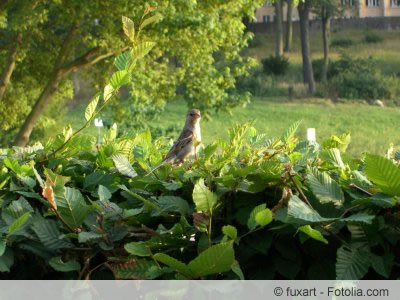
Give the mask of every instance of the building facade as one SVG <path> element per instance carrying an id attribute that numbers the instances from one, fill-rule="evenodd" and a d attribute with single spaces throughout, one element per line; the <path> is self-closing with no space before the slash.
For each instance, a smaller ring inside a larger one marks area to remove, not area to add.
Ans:
<path id="1" fill-rule="evenodd" d="M 343 17 L 347 18 L 358 17 L 362 18 L 373 17 L 389 17 L 400 16 L 400 0 L 338 0 L 343 4 L 350 7 L 344 11 Z M 275 13 L 273 5 L 268 1 L 256 11 L 256 22 L 263 23 L 268 23 L 274 21 Z M 293 9 L 292 20 L 297 22 L 299 19 L 298 12 L 296 8 Z M 287 7 L 286 2 L 283 7 L 283 21 L 286 22 Z M 310 18 L 314 19 L 316 15 L 311 14 Z"/>

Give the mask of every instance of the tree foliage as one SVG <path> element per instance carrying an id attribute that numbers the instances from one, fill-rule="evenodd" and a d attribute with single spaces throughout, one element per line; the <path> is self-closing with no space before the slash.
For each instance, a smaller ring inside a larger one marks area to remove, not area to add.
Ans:
<path id="1" fill-rule="evenodd" d="M 39 121 L 39 127 L 55 119 L 57 108 L 67 98 L 72 98 L 71 73 L 79 71 L 82 77 L 87 78 L 86 67 L 90 66 L 91 79 L 98 84 L 104 82 L 112 63 L 112 57 L 124 49 L 126 40 L 120 27 L 116 25 L 121 15 L 127 14 L 136 23 L 147 0 L 107 2 L 103 1 L 51 0 L 26 1 L 11 2 L 3 12 L 3 33 L 6 39 L 1 39 L 5 42 L 1 51 L 6 55 L 13 42 L 14 33 L 22 33 L 22 43 L 16 57 L 16 65 L 4 97 L 0 104 L 1 129 L 9 132 L 9 136 L 13 134 L 27 116 L 34 116 L 24 123 L 24 128 L 18 137 L 17 144 L 24 145 L 34 125 Z M 212 108 L 223 110 L 249 101 L 249 95 L 236 92 L 235 87 L 236 78 L 245 74 L 254 63 L 251 59 L 246 59 L 240 56 L 240 50 L 246 46 L 251 34 L 246 33 L 242 18 L 247 16 L 252 18 L 255 10 L 263 2 L 246 0 L 234 1 L 168 1 L 160 0 L 149 3 L 158 10 L 152 13 L 155 22 L 145 25 L 142 33 L 144 40 L 148 39 L 158 43 L 147 57 L 136 65 L 137 72 L 132 75 L 132 83 L 130 95 L 127 100 L 130 105 L 116 107 L 116 118 L 122 118 L 129 114 L 129 109 L 139 111 L 149 107 L 161 109 L 166 102 L 179 96 L 185 98 L 190 106 L 196 106 L 206 112 Z M 6 63 L 3 54 L 0 63 L 2 69 Z M 36 114 L 35 103 L 38 108 Z"/>

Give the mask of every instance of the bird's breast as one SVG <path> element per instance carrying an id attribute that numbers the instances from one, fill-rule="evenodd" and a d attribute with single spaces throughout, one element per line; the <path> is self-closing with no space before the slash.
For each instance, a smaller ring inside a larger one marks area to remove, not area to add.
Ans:
<path id="1" fill-rule="evenodd" d="M 197 142 L 201 142 L 201 135 L 200 126 L 196 126 L 194 132 L 194 138 Z"/>

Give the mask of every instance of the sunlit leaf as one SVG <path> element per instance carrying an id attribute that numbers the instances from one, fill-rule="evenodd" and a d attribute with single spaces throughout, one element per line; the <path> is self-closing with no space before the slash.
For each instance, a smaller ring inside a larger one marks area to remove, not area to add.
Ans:
<path id="1" fill-rule="evenodd" d="M 88 121 L 92 118 L 96 110 L 96 108 L 98 104 L 100 97 L 99 95 L 96 95 L 88 105 L 85 111 L 85 119 Z"/>

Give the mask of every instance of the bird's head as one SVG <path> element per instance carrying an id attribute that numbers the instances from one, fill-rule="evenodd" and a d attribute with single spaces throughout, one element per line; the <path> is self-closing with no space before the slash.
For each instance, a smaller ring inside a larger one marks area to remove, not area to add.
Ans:
<path id="1" fill-rule="evenodd" d="M 189 125 L 194 125 L 200 121 L 201 117 L 201 115 L 200 110 L 196 109 L 192 109 L 187 112 L 186 119 L 187 123 L 191 124 Z"/>

